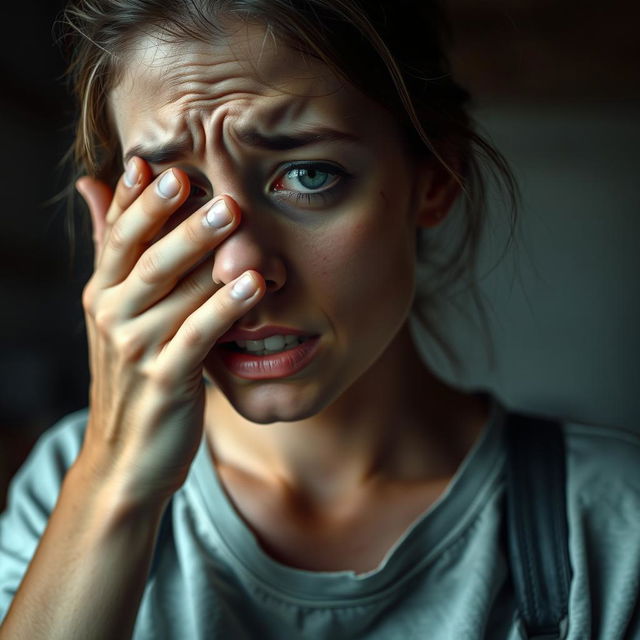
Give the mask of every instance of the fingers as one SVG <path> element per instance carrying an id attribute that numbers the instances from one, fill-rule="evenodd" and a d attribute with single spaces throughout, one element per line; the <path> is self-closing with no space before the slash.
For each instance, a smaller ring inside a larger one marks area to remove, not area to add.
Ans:
<path id="1" fill-rule="evenodd" d="M 151 169 L 145 161 L 137 157 L 131 157 L 127 163 L 125 170 L 120 179 L 116 188 L 114 196 L 111 202 L 107 216 L 107 223 L 112 226 L 120 216 L 134 201 L 153 178 Z"/>
<path id="2" fill-rule="evenodd" d="M 248 272 L 235 281 L 224 286 L 214 282 L 211 275 L 213 258 L 211 254 L 239 224 L 242 212 L 230 196 L 221 196 L 189 215 L 172 229 L 170 223 L 184 216 L 190 189 L 189 177 L 180 169 L 170 168 L 150 183 L 139 169 L 147 165 L 141 161 L 129 165 L 112 198 L 99 182 L 88 178 L 80 180 L 79 187 L 90 207 L 97 242 L 101 250 L 97 268 L 83 295 L 83 304 L 87 313 L 90 334 L 110 352 L 120 353 L 116 361 L 154 361 L 153 370 L 163 377 L 176 382 L 202 368 L 202 361 L 220 336 L 262 298 L 266 290 L 264 279 L 256 271 Z"/>
<path id="3" fill-rule="evenodd" d="M 132 204 L 152 178 L 152 173 L 149 165 L 140 158 L 134 157 L 129 160 L 125 173 L 121 177 L 116 187 L 115 194 L 111 188 L 105 183 L 89 176 L 82 176 L 76 183 L 76 188 L 88 206 L 92 223 L 94 247 L 95 265 L 99 262 L 104 242 L 110 228 L 123 211 Z"/>
<path id="4" fill-rule="evenodd" d="M 218 338 L 226 332 L 234 322 L 247 313 L 264 295 L 266 287 L 263 277 L 257 271 L 247 271 L 238 278 L 224 286 L 186 318 L 174 336 L 165 346 L 160 354 L 161 370 L 168 372 L 178 380 L 187 375 L 196 368 L 200 366 Z"/>
<path id="5" fill-rule="evenodd" d="M 223 196 L 206 205 L 188 218 L 168 234 L 146 249 L 127 278 L 122 287 L 122 302 L 126 301 L 127 308 L 121 309 L 126 315 L 133 316 L 142 312 L 163 298 L 193 266 L 204 259 L 237 227 L 240 219 L 240 211 L 237 205 L 231 198 Z M 209 269 L 209 281 L 212 278 Z"/>
<path id="6" fill-rule="evenodd" d="M 192 271 L 175 286 L 171 293 L 139 315 L 130 321 L 136 325 L 136 330 L 142 335 L 146 335 L 149 342 L 158 345 L 163 345 L 174 336 L 186 318 L 220 289 L 221 285 L 214 283 L 211 274 L 211 266 L 212 260 L 207 260 Z M 123 296 L 117 291 L 113 291 L 113 304 L 121 304 Z"/>
<path id="7" fill-rule="evenodd" d="M 137 198 L 123 211 L 119 212 L 121 205 L 127 201 L 127 194 L 123 194 L 119 199 L 120 187 L 125 190 L 124 177 L 118 186 L 114 200 L 119 200 L 109 213 L 109 217 L 115 210 L 118 216 L 111 227 L 105 240 L 98 268 L 95 275 L 96 285 L 102 288 L 110 287 L 123 281 L 129 274 L 138 260 L 147 243 L 159 232 L 169 217 L 179 209 L 189 195 L 190 184 L 187 175 L 181 170 L 173 168 L 164 172 L 143 190 Z"/>

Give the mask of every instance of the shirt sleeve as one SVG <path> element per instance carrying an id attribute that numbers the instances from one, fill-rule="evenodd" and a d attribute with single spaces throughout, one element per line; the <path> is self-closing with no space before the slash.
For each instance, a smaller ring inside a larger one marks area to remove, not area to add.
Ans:
<path id="1" fill-rule="evenodd" d="M 0 622 L 4 619 L 14 596 L 30 563 L 57 499 L 64 476 L 77 456 L 81 446 L 86 424 L 87 414 L 86 410 L 69 415 L 45 432 L 38 441 L 26 461 L 14 477 L 9 488 L 6 509 L 0 516 Z"/>

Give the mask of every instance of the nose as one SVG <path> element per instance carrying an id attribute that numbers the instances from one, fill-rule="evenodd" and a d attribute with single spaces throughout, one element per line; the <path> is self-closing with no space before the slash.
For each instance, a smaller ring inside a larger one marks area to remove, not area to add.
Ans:
<path id="1" fill-rule="evenodd" d="M 275 292 L 282 288 L 286 281 L 286 268 L 283 260 L 274 246 L 273 237 L 274 230 L 268 230 L 264 228 L 257 228 L 248 221 L 245 215 L 237 230 L 216 250 L 213 271 L 213 277 L 215 281 L 226 284 L 233 280 L 249 269 L 258 271 L 265 279 L 267 292 Z"/>

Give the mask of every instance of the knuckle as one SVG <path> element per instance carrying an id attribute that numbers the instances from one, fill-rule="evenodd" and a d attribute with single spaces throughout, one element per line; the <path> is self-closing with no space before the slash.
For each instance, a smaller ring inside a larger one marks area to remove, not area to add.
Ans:
<path id="1" fill-rule="evenodd" d="M 111 308 L 102 308 L 95 311 L 94 318 L 96 328 L 102 336 L 110 336 L 116 326 L 116 314 Z"/>
<path id="2" fill-rule="evenodd" d="M 158 255 L 156 251 L 150 249 L 143 253 L 138 262 L 136 269 L 141 280 L 148 284 L 155 284 L 162 280 L 163 276 Z"/>
<path id="3" fill-rule="evenodd" d="M 148 368 L 145 372 L 146 377 L 155 387 L 155 388 L 161 391 L 166 392 L 172 391 L 176 384 L 175 375 L 171 369 L 169 368 L 158 366 Z"/>
<path id="4" fill-rule="evenodd" d="M 192 319 L 187 319 L 184 323 L 182 328 L 183 330 L 183 336 L 184 344 L 188 347 L 197 347 L 203 343 L 205 336 L 202 331 Z"/>
<path id="5" fill-rule="evenodd" d="M 135 330 L 129 327 L 122 327 L 113 335 L 113 342 L 115 347 L 121 358 L 125 361 L 131 361 L 138 360 L 144 354 L 145 346 L 143 337 Z"/>
<path id="6" fill-rule="evenodd" d="M 92 279 L 90 279 L 83 289 L 82 294 L 82 306 L 85 312 L 90 315 L 94 314 L 96 297 L 95 286 Z"/>
<path id="7" fill-rule="evenodd" d="M 121 219 L 118 219 L 115 223 L 111 229 L 108 241 L 112 249 L 116 251 L 120 251 L 125 248 L 127 243 L 126 236 Z"/>

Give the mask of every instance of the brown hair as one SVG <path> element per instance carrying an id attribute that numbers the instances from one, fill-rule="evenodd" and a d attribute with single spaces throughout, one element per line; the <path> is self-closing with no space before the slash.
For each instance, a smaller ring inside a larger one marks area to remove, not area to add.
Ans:
<path id="1" fill-rule="evenodd" d="M 126 63 L 127 48 L 144 32 L 151 30 L 174 42 L 187 38 L 205 40 L 223 32 L 223 23 L 229 18 L 263 23 L 271 34 L 281 38 L 291 47 L 324 62 L 371 98 L 391 111 L 402 126 L 412 153 L 431 155 L 458 183 L 462 191 L 464 226 L 445 259 L 438 261 L 431 234 L 423 232 L 418 241 L 420 260 L 430 267 L 429 291 L 421 291 L 419 313 L 423 324 L 458 370 L 461 361 L 436 328 L 435 300 L 466 274 L 475 274 L 481 237 L 487 213 L 487 176 L 494 178 L 507 196 L 511 212 L 509 244 L 513 238 L 517 197 L 516 183 L 502 155 L 475 130 L 468 113 L 469 95 L 452 78 L 445 47 L 449 39 L 449 29 L 437 0 L 216 0 L 71 0 L 63 15 L 63 40 L 71 54 L 69 73 L 80 109 L 73 152 L 79 173 L 88 173 L 113 184 L 122 170 L 119 145 L 106 112 L 109 91 L 117 84 Z M 488 325 L 478 289 L 472 278 L 468 284 L 486 332 Z"/>

